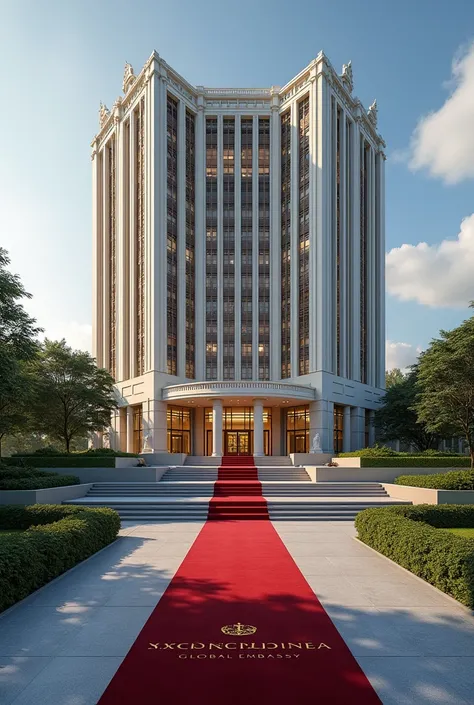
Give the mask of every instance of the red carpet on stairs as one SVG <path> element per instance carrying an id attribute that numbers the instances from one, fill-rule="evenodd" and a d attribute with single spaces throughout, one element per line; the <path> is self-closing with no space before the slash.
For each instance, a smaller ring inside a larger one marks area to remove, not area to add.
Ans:
<path id="1" fill-rule="evenodd" d="M 252 456 L 223 456 L 222 464 L 218 469 L 218 477 L 214 487 L 214 495 L 210 502 L 209 507 L 208 520 L 262 519 L 267 520 L 269 517 L 266 500 L 262 497 L 262 486 L 258 478 L 258 471 Z"/>

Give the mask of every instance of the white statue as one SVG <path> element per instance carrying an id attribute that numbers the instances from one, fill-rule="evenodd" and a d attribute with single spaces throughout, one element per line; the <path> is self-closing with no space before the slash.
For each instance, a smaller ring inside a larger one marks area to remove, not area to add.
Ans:
<path id="1" fill-rule="evenodd" d="M 316 433 L 313 438 L 312 443 L 311 450 L 310 448 L 310 453 L 321 453 L 322 449 L 320 443 L 320 434 Z"/>
<path id="2" fill-rule="evenodd" d="M 143 445 L 142 452 L 148 452 L 152 451 L 152 448 L 150 442 L 151 437 L 151 433 L 147 431 L 144 435 Z"/>

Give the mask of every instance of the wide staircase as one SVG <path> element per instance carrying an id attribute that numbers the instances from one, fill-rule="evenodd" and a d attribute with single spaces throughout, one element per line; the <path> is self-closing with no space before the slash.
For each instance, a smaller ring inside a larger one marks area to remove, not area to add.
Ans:
<path id="1" fill-rule="evenodd" d="M 123 520 L 144 521 L 203 521 L 209 518 L 268 518 L 275 520 L 353 520 L 358 512 L 366 508 L 408 503 L 390 498 L 381 484 L 373 482 L 334 482 L 316 483 L 311 481 L 305 469 L 286 465 L 281 466 L 255 467 L 252 457 L 237 462 L 235 457 L 229 458 L 224 457 L 218 467 L 194 466 L 179 466 L 169 468 L 158 483 L 111 482 L 95 483 L 85 497 L 65 502 L 69 504 L 95 507 L 106 506 L 116 509 Z"/>

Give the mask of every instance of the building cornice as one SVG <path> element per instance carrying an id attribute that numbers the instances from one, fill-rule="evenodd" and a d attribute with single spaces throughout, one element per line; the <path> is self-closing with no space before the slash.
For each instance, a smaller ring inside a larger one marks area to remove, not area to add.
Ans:
<path id="1" fill-rule="evenodd" d="M 310 401 L 315 399 L 315 389 L 311 387 L 280 382 L 260 381 L 215 381 L 217 382 L 207 381 L 168 386 L 162 390 L 162 400 L 170 402 L 184 399 L 199 398 L 216 398 L 249 397 L 256 398 L 275 397 L 285 399 L 298 399 Z"/>

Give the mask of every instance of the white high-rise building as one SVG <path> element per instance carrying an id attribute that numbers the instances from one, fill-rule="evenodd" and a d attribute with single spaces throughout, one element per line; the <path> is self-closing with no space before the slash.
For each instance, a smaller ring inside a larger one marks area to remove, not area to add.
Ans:
<path id="1" fill-rule="evenodd" d="M 338 75 L 322 52 L 285 87 L 235 89 L 191 86 L 154 52 L 138 76 L 126 64 L 122 93 L 110 111 L 101 105 L 100 130 L 92 143 L 94 223 L 94 356 L 115 377 L 120 406 L 112 422 L 110 441 L 116 449 L 199 455 L 306 453 L 318 439 L 324 452 L 358 449 L 374 441 L 373 416 L 383 394 L 385 372 L 384 195 L 384 143 L 377 131 L 377 103 L 366 110 L 354 95 L 351 63 Z"/>

